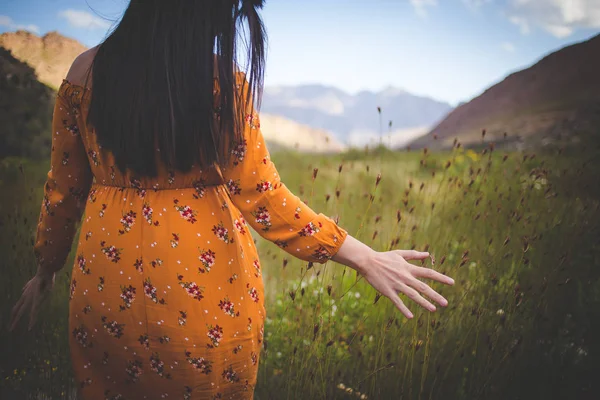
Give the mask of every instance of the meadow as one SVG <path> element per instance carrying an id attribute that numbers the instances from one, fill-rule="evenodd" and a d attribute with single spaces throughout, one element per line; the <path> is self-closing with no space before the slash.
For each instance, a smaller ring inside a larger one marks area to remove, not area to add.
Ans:
<path id="1" fill-rule="evenodd" d="M 414 249 L 428 251 L 434 256 L 422 263 L 456 279 L 453 287 L 427 282 L 449 300 L 449 306 L 430 314 L 401 294 L 416 318 L 407 321 L 385 296 L 381 296 L 351 269 L 332 262 L 312 265 L 296 259 L 256 235 L 263 265 L 268 319 L 255 399 L 591 399 L 600 397 L 600 384 L 596 378 L 600 349 L 600 147 L 597 143 L 583 145 L 553 145 L 539 151 L 508 151 L 482 138 L 480 147 L 465 149 L 458 142 L 451 150 L 433 153 L 426 150 L 391 151 L 382 147 L 329 156 L 307 155 L 283 150 L 272 154 L 285 184 L 315 210 L 336 218 L 348 232 L 377 250 Z M 0 352 L 0 399 L 74 399 L 69 360 L 67 318 L 69 276 L 74 254 L 58 276 L 54 293 L 43 309 L 35 329 L 28 333 L 23 323 L 14 334 L 6 331 L 10 310 L 25 283 L 35 272 L 32 244 L 48 162 L 8 159 L 0 160 L 0 219 L 1 287 L 5 300 L 0 307 Z"/>

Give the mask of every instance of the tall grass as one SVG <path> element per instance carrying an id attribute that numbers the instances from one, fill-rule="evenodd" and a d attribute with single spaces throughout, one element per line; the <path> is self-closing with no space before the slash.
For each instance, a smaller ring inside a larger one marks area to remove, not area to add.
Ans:
<path id="1" fill-rule="evenodd" d="M 416 317 L 407 321 L 386 297 L 382 297 L 351 269 L 331 262 L 323 265 L 301 262 L 256 235 L 264 271 L 268 315 L 256 399 L 468 399 L 595 398 L 599 393 L 594 371 L 599 355 L 600 293 L 600 180 L 596 174 L 600 165 L 600 149 L 596 144 L 581 148 L 551 148 L 539 153 L 504 152 L 487 143 L 478 151 L 464 150 L 458 142 L 450 152 L 431 153 L 427 151 L 389 151 L 382 147 L 327 157 L 278 152 L 272 155 L 286 185 L 313 208 L 336 218 L 347 231 L 377 250 L 416 249 L 429 251 L 434 257 L 424 264 L 456 278 L 454 287 L 428 282 L 449 300 L 449 306 L 432 314 L 401 295 Z M 71 387 L 67 337 L 68 267 L 60 274 L 51 303 L 46 305 L 34 332 L 2 333 L 2 391 L 20 399 L 39 392 L 55 398 L 69 398 Z M 47 165 L 5 161 L 0 172 L 0 232 L 3 269 L 2 290 L 7 293 L 0 317 L 5 328 L 11 306 L 35 268 L 31 247 Z"/>

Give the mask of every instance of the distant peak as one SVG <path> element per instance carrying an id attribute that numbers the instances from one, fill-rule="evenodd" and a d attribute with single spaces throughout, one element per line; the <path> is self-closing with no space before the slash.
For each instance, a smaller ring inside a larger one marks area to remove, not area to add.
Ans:
<path id="1" fill-rule="evenodd" d="M 12 32 L 6 32 L 1 35 L 3 35 L 7 36 L 11 35 L 20 36 L 37 36 L 36 34 L 24 29 L 17 29 L 16 31 Z"/>
<path id="2" fill-rule="evenodd" d="M 393 87 L 394 86 L 387 86 L 381 93 L 382 95 L 391 97 L 400 95 L 406 93 L 406 91 L 402 89 Z"/>
<path id="3" fill-rule="evenodd" d="M 49 32 L 48 32 L 43 36 L 44 38 L 51 37 L 65 37 L 58 32 L 59 31 L 54 30 Z"/>

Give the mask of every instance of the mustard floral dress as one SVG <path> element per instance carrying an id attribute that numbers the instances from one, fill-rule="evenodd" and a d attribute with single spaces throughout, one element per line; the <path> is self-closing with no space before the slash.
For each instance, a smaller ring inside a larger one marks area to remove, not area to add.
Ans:
<path id="1" fill-rule="evenodd" d="M 51 169 L 48 174 L 34 249 L 42 268 L 56 272 L 63 267 L 74 239 L 77 222 L 81 223 L 70 287 L 69 308 L 70 351 L 75 378 L 85 400 L 129 399 L 253 399 L 266 318 L 261 263 L 249 228 L 301 260 L 323 263 L 333 257 L 348 234 L 331 219 L 310 209 L 281 182 L 261 134 L 259 119 L 253 108 L 246 110 L 244 140 L 232 146 L 233 162 L 226 168 L 195 169 L 184 174 L 161 167 L 158 178 L 121 174 L 114 164 L 113 156 L 98 145 L 94 130 L 85 124 L 91 90 L 64 80 L 58 90 L 53 117 Z M 245 74 L 238 73 L 238 88 L 244 92 L 247 85 Z M 215 94 L 219 84 L 215 79 Z"/>

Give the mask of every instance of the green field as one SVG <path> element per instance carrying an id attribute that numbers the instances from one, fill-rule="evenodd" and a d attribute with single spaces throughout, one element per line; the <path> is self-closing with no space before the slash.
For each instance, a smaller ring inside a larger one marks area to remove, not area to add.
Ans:
<path id="1" fill-rule="evenodd" d="M 336 218 L 349 233 L 378 250 L 415 248 L 428 251 L 436 258 L 434 268 L 456 279 L 454 287 L 431 284 L 449 300 L 449 306 L 431 314 L 401 295 L 416 317 L 407 321 L 386 297 L 381 297 L 351 269 L 332 262 L 308 266 L 262 239 L 258 241 L 264 272 L 268 319 L 255 399 L 588 399 L 600 397 L 600 384 L 596 378 L 600 347 L 600 146 L 551 148 L 538 152 L 506 152 L 484 145 L 476 152 L 458 148 L 442 153 L 377 149 L 324 157 L 277 151 L 272 155 L 286 185 L 316 210 Z M 43 308 L 36 328 L 28 333 L 24 323 L 15 334 L 6 332 L 10 309 L 18 297 L 22 286 L 33 274 L 36 268 L 31 246 L 40 207 L 42 188 L 49 162 L 0 159 L 0 239 L 3 303 L 1 307 L 1 399 L 43 398 L 70 399 L 74 384 L 70 380 L 67 320 L 68 288 L 71 260 L 59 274 L 53 297 Z"/>

